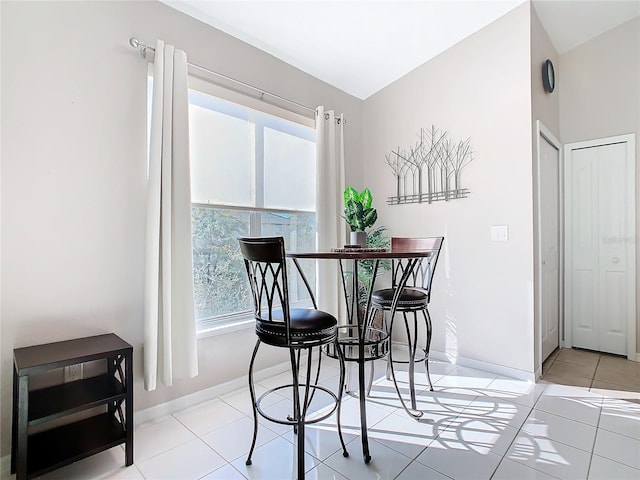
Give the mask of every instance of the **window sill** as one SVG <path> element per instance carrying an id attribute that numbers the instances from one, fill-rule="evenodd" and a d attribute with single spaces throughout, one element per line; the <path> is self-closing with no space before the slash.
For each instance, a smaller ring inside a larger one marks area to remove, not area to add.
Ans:
<path id="1" fill-rule="evenodd" d="M 242 318 L 234 319 L 234 321 L 205 327 L 197 331 L 196 338 L 197 340 L 217 336 L 248 329 L 253 328 L 255 321 L 253 317 L 244 317 Z"/>
<path id="2" fill-rule="evenodd" d="M 254 328 L 255 323 L 255 319 L 251 313 L 239 314 L 222 319 L 212 320 L 203 320 L 197 325 L 196 340 L 206 338 Z M 314 308 L 311 300 L 307 299 L 291 303 L 291 308 Z"/>

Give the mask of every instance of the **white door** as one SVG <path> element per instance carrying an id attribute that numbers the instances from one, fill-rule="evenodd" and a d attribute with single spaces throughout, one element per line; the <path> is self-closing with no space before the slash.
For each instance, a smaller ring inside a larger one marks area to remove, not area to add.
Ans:
<path id="1" fill-rule="evenodd" d="M 560 267 L 559 190 L 559 176 L 560 158 L 559 151 L 545 136 L 541 134 L 539 145 L 539 171 L 540 193 L 539 197 L 540 219 L 540 240 L 541 286 L 540 290 L 542 353 L 542 362 L 559 346 L 560 292 Z"/>
<path id="2" fill-rule="evenodd" d="M 570 330 L 569 345 L 598 351 L 635 356 L 635 140 L 631 134 L 606 140 L 567 145 L 565 149 L 566 169 L 566 270 L 567 274 L 565 319 Z"/>

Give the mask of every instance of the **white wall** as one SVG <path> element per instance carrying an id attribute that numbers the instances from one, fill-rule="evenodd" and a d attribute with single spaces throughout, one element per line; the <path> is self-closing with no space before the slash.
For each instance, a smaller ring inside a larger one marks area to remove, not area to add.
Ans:
<path id="1" fill-rule="evenodd" d="M 560 63 L 557 71 L 560 95 L 560 133 L 563 143 L 569 143 L 631 133 L 636 134 L 636 163 L 640 162 L 640 18 L 635 18 L 560 56 Z M 640 349 L 640 316 L 638 322 L 636 348 Z M 640 184 L 636 183 L 636 201 L 640 202 Z M 638 290 L 635 301 L 640 304 L 640 282 L 637 282 Z M 640 203 L 636 204 L 636 211 L 640 216 Z M 640 274 L 639 262 L 636 275 Z M 640 230 L 640 221 L 635 223 Z M 640 308 L 636 313 L 640 315 Z"/>
<path id="2" fill-rule="evenodd" d="M 433 349 L 445 353 L 533 373 L 533 261 L 531 135 L 530 14 L 528 4 L 524 4 L 366 100 L 363 111 L 363 135 L 364 183 L 372 189 L 380 216 L 380 223 L 388 226 L 392 235 L 421 236 L 444 235 L 446 239 L 436 276 L 430 311 L 434 324 Z M 470 198 L 446 202 L 392 206 L 383 203 L 395 192 L 394 178 L 384 156 L 399 147 L 414 146 L 421 128 L 430 128 L 432 124 L 449 132 L 451 138 L 461 140 L 470 137 L 475 159 L 464 172 L 462 185 L 471 189 Z M 505 242 L 491 242 L 489 229 L 493 225 L 508 225 L 510 238 Z"/>
<path id="3" fill-rule="evenodd" d="M 556 88 L 553 93 L 545 93 L 542 82 L 542 65 L 546 59 L 550 59 L 554 65 L 556 72 L 559 68 L 559 56 L 534 9 L 531 5 L 531 91 L 533 136 L 535 136 L 535 121 L 540 120 L 557 138 L 560 133 L 560 103 L 559 96 L 560 85 L 564 79 L 560 76 L 556 82 Z"/>
<path id="4" fill-rule="evenodd" d="M 627 133 L 638 133 L 640 120 L 640 18 L 635 18 L 560 56 L 560 64 L 557 72 L 560 91 L 560 128 L 563 141 L 568 143 Z"/>
<path id="5" fill-rule="evenodd" d="M 264 53 L 157 2 L 1 2 L 2 91 L 2 159 L 1 206 L 2 210 L 1 339 L 1 456 L 9 454 L 12 348 L 114 331 L 134 346 L 135 406 L 138 410 L 245 375 L 255 336 L 252 329 L 198 341 L 200 375 L 192 380 L 177 381 L 173 388 L 160 387 L 154 393 L 145 392 L 142 387 L 143 255 L 146 183 L 146 63 L 127 43 L 132 35 L 152 45 L 158 37 L 185 50 L 193 62 L 311 106 L 322 104 L 344 114 L 348 120 L 346 143 L 349 182 L 361 181 L 361 110 L 362 102 Z M 270 356 L 268 363 L 278 362 L 279 357 Z"/>

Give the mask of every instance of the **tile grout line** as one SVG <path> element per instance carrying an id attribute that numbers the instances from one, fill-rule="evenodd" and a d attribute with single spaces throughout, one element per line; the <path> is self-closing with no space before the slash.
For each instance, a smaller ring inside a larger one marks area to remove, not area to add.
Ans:
<path id="1" fill-rule="evenodd" d="M 447 478 L 452 478 L 440 471 L 435 469 L 428 465 L 423 464 L 416 459 L 425 452 L 437 439 L 443 432 L 447 430 L 452 423 L 463 413 L 458 411 L 455 418 L 448 423 L 424 448 L 414 457 L 411 460 L 393 479 L 397 479 L 415 462 L 428 468 Z M 435 388 L 438 382 L 445 378 L 449 374 L 447 373 L 433 383 L 434 390 L 430 393 L 436 392 Z M 465 408 L 478 398 L 479 397 L 475 397 Z M 423 389 L 420 393 L 424 393 L 428 390 L 427 386 L 424 391 Z M 398 410 L 402 409 L 400 407 Z"/>
<path id="2" fill-rule="evenodd" d="M 494 470 L 489 478 L 491 479 L 493 478 L 507 456 L 508 453 L 511 448 L 521 432 L 524 425 L 529 417 L 533 411 L 537 400 L 536 401 L 533 406 L 529 407 L 529 411 L 524 421 L 518 430 L 517 434 L 514 437 L 507 448 L 500 461 Z M 526 464 L 525 466 L 529 467 Z"/>
<path id="3" fill-rule="evenodd" d="M 600 427 L 599 427 L 602 415 L 602 410 L 604 403 L 604 396 L 602 402 L 600 409 L 600 414 L 599 414 L 595 433 L 587 470 L 587 477 L 588 479 L 591 469 L 592 463 L 595 450 L 595 446 L 599 433 Z M 592 385 L 595 380 L 595 376 L 602 356 L 598 355 L 598 360 L 592 381 Z M 591 386 L 589 390 L 591 391 Z"/>
<path id="4" fill-rule="evenodd" d="M 589 388 L 590 392 L 592 387 L 593 389 L 593 384 L 595 381 L 596 373 L 598 369 L 601 359 L 601 355 L 598 355 L 598 360 L 596 364 L 596 368 L 594 370 Z"/>

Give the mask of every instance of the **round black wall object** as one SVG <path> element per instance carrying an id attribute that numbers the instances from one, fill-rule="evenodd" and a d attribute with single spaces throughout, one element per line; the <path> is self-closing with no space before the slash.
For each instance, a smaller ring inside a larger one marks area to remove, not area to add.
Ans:
<path id="1" fill-rule="evenodd" d="M 555 87 L 555 72 L 553 64 L 548 58 L 544 63 L 542 67 L 542 77 L 543 85 L 545 92 L 550 93 L 554 91 Z"/>

